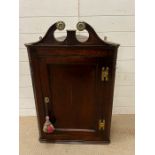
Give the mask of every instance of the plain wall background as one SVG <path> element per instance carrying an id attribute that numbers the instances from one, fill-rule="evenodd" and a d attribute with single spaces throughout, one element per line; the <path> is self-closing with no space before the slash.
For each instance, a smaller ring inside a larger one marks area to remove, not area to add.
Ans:
<path id="1" fill-rule="evenodd" d="M 36 115 L 35 108 L 32 86 L 27 53 L 24 43 L 36 41 L 39 39 L 39 36 L 43 36 L 51 25 L 57 21 L 61 20 L 66 23 L 66 29 L 75 29 L 76 25 L 79 20 L 85 21 L 91 25 L 102 39 L 107 36 L 109 41 L 115 42 L 121 45 L 118 51 L 116 75 L 115 88 L 113 110 L 113 114 L 134 114 L 134 61 L 135 63 L 134 51 L 134 0 L 68 0 L 44 0 L 46 1 L 38 0 L 20 0 L 20 20 L 19 18 L 20 26 L 20 40 L 19 53 L 20 57 L 19 61 L 20 69 L 20 116 L 29 116 Z M 57 36 L 65 35 L 65 31 L 61 32 L 57 32 Z M 83 34 L 85 35 L 85 31 Z"/>

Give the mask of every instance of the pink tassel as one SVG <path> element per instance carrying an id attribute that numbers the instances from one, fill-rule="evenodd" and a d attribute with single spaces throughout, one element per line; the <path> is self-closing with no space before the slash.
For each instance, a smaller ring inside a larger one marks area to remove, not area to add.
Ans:
<path id="1" fill-rule="evenodd" d="M 43 127 L 43 131 L 46 133 L 53 133 L 55 129 L 51 122 L 50 123 L 49 116 L 46 116 L 45 120 L 46 118 L 46 120 Z"/>

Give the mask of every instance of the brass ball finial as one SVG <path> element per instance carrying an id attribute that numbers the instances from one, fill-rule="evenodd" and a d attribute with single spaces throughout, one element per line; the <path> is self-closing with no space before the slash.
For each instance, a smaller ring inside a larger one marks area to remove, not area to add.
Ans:
<path id="1" fill-rule="evenodd" d="M 56 24 L 56 28 L 61 31 L 62 29 L 63 31 L 65 27 L 65 23 L 62 21 L 58 21 Z"/>
<path id="2" fill-rule="evenodd" d="M 77 23 L 77 28 L 79 31 L 83 31 L 86 27 L 85 23 L 80 21 L 80 22 Z"/>

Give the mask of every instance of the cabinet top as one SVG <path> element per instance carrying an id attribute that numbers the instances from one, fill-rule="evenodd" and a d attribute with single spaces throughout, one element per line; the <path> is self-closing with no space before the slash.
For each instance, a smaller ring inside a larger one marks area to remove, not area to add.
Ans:
<path id="1" fill-rule="evenodd" d="M 84 22 L 78 22 L 77 27 L 78 30 L 80 31 L 87 30 L 88 34 L 89 32 L 89 36 L 88 38 L 84 36 L 80 35 L 76 35 L 76 30 L 67 30 L 67 35 L 66 37 L 62 37 L 58 38 L 64 41 L 57 41 L 59 40 L 55 38 L 54 35 L 55 30 L 63 30 L 65 27 L 65 23 L 61 21 L 58 21 L 49 28 L 44 37 L 40 37 L 40 40 L 36 42 L 32 43 L 26 43 L 25 46 L 28 47 L 37 47 L 35 46 L 44 47 L 74 47 L 72 46 L 79 47 L 83 47 L 87 46 L 91 47 L 94 46 L 98 47 L 98 46 L 106 48 L 113 48 L 111 49 L 118 48 L 119 46 L 119 44 L 109 42 L 105 40 L 103 40 L 98 36 L 94 30 L 88 23 Z M 83 39 L 87 41 L 82 41 Z"/>

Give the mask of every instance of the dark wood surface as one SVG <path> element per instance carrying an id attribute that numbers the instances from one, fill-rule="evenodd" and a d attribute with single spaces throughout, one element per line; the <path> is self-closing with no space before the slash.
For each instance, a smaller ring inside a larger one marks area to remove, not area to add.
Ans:
<path id="1" fill-rule="evenodd" d="M 54 37 L 54 32 L 56 29 L 56 23 L 51 26 L 44 37 L 39 41 L 35 43 L 25 44 L 28 50 L 29 60 L 31 72 L 37 114 L 39 131 L 40 137 L 40 141 L 46 142 L 75 141 L 95 143 L 99 142 L 102 143 L 110 142 L 110 131 L 112 110 L 114 86 L 116 60 L 118 44 L 110 43 L 101 40 L 89 24 L 85 23 L 89 36 L 88 40 L 84 42 L 78 41 L 76 37 L 76 31 L 67 31 L 67 36 L 65 40 L 59 43 Z M 56 129 L 54 133 L 48 134 L 43 132 L 42 128 L 45 120 L 45 108 L 44 97 L 49 96 L 50 101 L 48 105 L 48 112 L 51 121 L 54 125 Z M 109 81 L 101 81 L 101 75 L 102 67 L 109 67 Z M 105 129 L 100 131 L 98 127 L 98 123 L 100 119 L 105 119 Z"/>

